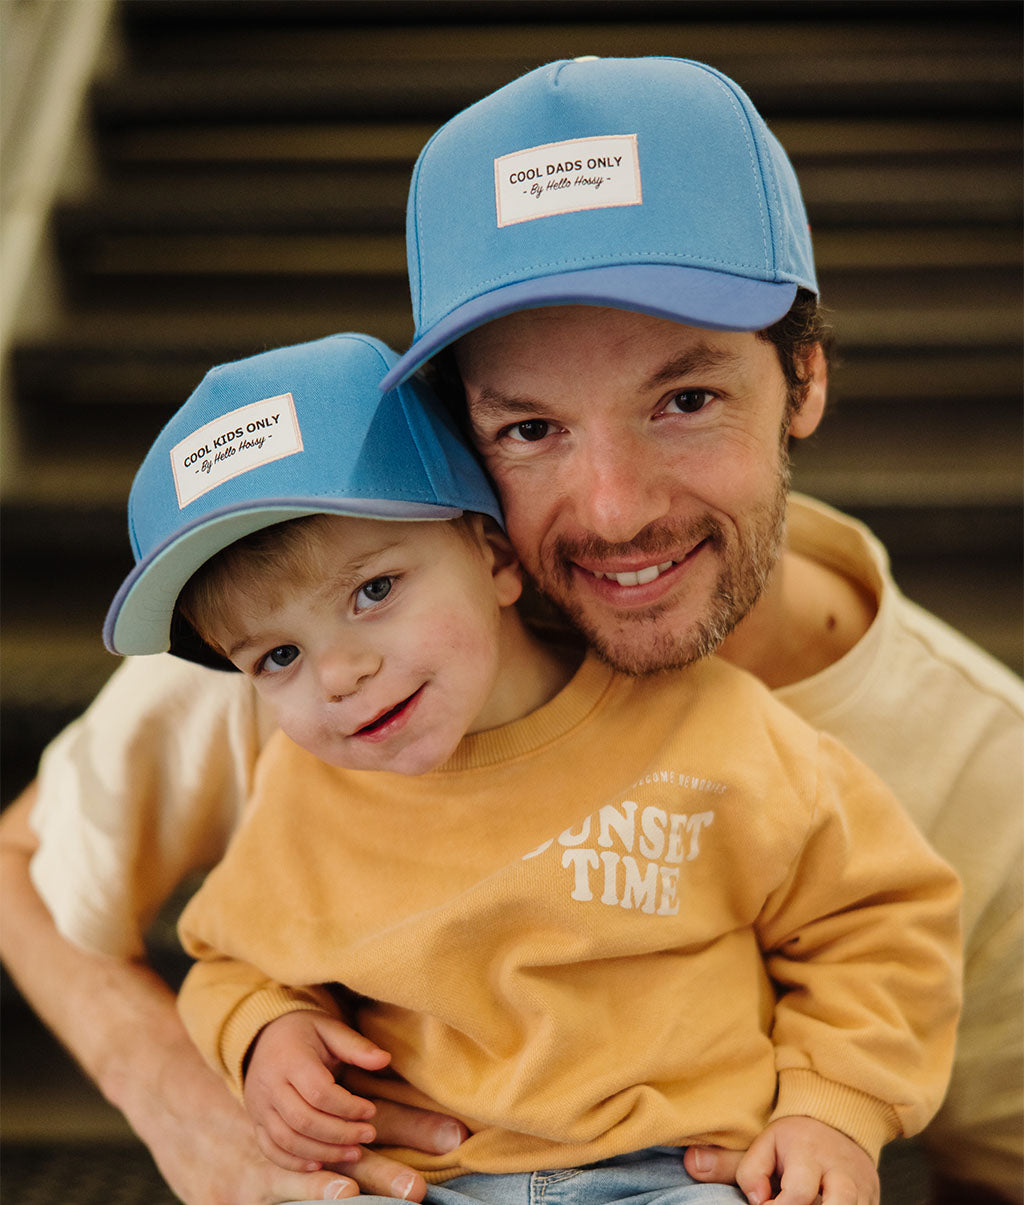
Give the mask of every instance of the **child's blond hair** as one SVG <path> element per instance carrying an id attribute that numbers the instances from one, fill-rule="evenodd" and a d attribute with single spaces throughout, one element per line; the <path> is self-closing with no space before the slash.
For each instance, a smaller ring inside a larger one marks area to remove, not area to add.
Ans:
<path id="1" fill-rule="evenodd" d="M 278 607 L 289 591 L 318 583 L 330 574 L 333 567 L 327 563 L 326 528 L 340 516 L 329 513 L 320 513 L 275 523 L 239 539 L 216 554 L 191 576 L 178 597 L 177 610 L 213 650 L 227 657 L 215 634 L 224 630 L 228 620 L 242 612 L 248 617 Z M 468 542 L 476 545 L 481 521 L 494 522 L 468 511 L 457 519 L 439 520 Z"/>

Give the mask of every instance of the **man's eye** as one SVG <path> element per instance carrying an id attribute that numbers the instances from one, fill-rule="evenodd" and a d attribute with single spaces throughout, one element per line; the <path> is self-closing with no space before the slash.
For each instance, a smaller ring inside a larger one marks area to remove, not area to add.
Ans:
<path id="1" fill-rule="evenodd" d="M 372 580 L 362 585 L 356 593 L 356 610 L 376 605 L 385 599 L 392 590 L 394 579 L 389 576 L 384 576 Z"/>
<path id="2" fill-rule="evenodd" d="M 549 433 L 550 425 L 548 421 L 540 419 L 534 419 L 517 423 L 506 429 L 504 433 L 507 437 L 520 442 L 536 442 L 542 440 Z"/>
<path id="3" fill-rule="evenodd" d="M 706 390 L 696 389 L 692 390 L 684 390 L 674 394 L 670 399 L 666 408 L 674 407 L 678 412 L 690 414 L 699 412 L 713 399 L 714 394 Z"/>
<path id="4" fill-rule="evenodd" d="M 274 648 L 262 658 L 257 668 L 259 672 L 271 673 L 288 667 L 299 657 L 299 649 L 294 645 L 288 644 Z"/>

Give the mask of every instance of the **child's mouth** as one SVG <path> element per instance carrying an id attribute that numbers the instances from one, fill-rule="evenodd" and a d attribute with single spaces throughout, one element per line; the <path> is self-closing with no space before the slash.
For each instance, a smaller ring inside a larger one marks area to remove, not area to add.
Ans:
<path id="1" fill-rule="evenodd" d="M 375 734 L 400 715 L 417 699 L 424 688 L 422 687 L 368 724 L 357 730 L 353 735 L 360 736 Z"/>

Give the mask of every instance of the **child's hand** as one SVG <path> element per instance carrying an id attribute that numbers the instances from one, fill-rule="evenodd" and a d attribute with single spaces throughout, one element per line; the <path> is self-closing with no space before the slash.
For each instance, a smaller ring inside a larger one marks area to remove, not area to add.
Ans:
<path id="1" fill-rule="evenodd" d="M 820 1193 L 822 1205 L 879 1205 L 880 1187 L 877 1172 L 871 1158 L 859 1145 L 836 1129 L 809 1117 L 791 1116 L 774 1121 L 757 1137 L 741 1160 L 736 1175 L 736 1182 L 753 1205 L 814 1205 Z M 779 1176 L 780 1191 L 772 1198 L 772 1174 Z"/>
<path id="2" fill-rule="evenodd" d="M 388 1063 L 390 1055 L 338 1020 L 315 1011 L 295 1011 L 275 1019 L 261 1031 L 252 1047 L 244 1083 L 244 1104 L 255 1126 L 257 1141 L 263 1154 L 281 1167 L 293 1171 L 315 1171 L 324 1163 L 354 1162 L 361 1156 L 360 1145 L 375 1140 L 375 1129 L 366 1122 L 375 1114 L 375 1105 L 335 1084 L 334 1071 L 342 1062 L 377 1071 Z"/>

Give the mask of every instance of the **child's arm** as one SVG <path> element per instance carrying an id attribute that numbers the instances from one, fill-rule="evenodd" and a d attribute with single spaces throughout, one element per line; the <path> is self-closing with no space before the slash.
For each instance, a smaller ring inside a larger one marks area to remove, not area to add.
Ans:
<path id="1" fill-rule="evenodd" d="M 325 1163 L 349 1162 L 360 1158 L 359 1144 L 374 1142 L 375 1130 L 368 1122 L 375 1112 L 373 1104 L 350 1093 L 335 1081 L 335 1072 L 343 1062 L 378 1071 L 390 1057 L 337 1019 L 314 1011 L 304 1010 L 283 1015 L 262 1028 L 251 1049 L 245 1073 L 243 1099 L 254 1125 L 261 1152 L 284 1169 L 310 1171 Z"/>
<path id="2" fill-rule="evenodd" d="M 382 1070 L 391 1056 L 341 1020 L 339 1007 L 331 993 L 324 987 L 287 987 L 272 981 L 257 968 L 236 958 L 217 956 L 208 947 L 186 976 L 178 997 L 178 1012 L 201 1055 L 251 1111 L 258 1110 L 261 1131 L 258 1137 L 262 1152 L 287 1170 L 309 1170 L 321 1157 L 285 1155 L 292 1147 L 277 1145 L 276 1136 L 287 1138 L 291 1120 L 310 1120 L 303 1106 L 311 1099 L 322 1103 L 329 1111 L 320 1127 L 313 1130 L 317 1137 L 329 1118 L 332 1152 L 324 1157 L 335 1163 L 354 1162 L 362 1156 L 359 1144 L 375 1140 L 375 1130 L 365 1122 L 376 1113 L 373 1103 L 335 1084 L 333 1072 L 345 1063 L 369 1071 Z M 282 1122 L 271 1121 L 271 1113 L 282 1110 Z"/>
<path id="3" fill-rule="evenodd" d="M 849 1136 L 875 1160 L 886 1141 L 919 1132 L 938 1108 L 950 1075 L 960 1001 L 959 884 L 953 872 L 929 847 L 883 784 L 832 740 L 822 736 L 814 815 L 798 854 L 765 904 L 757 923 L 758 938 L 776 993 L 772 1031 L 779 1090 L 771 1121 L 787 1117 L 812 1117 Z"/>
<path id="4" fill-rule="evenodd" d="M 740 1161 L 735 1180 L 752 1205 L 814 1205 L 820 1194 L 822 1205 L 878 1205 L 880 1194 L 879 1180 L 873 1160 L 859 1145 L 836 1129 L 809 1117 L 789 1116 L 773 1122 L 756 1138 Z M 780 1190 L 773 1196 L 775 1183 Z"/>

